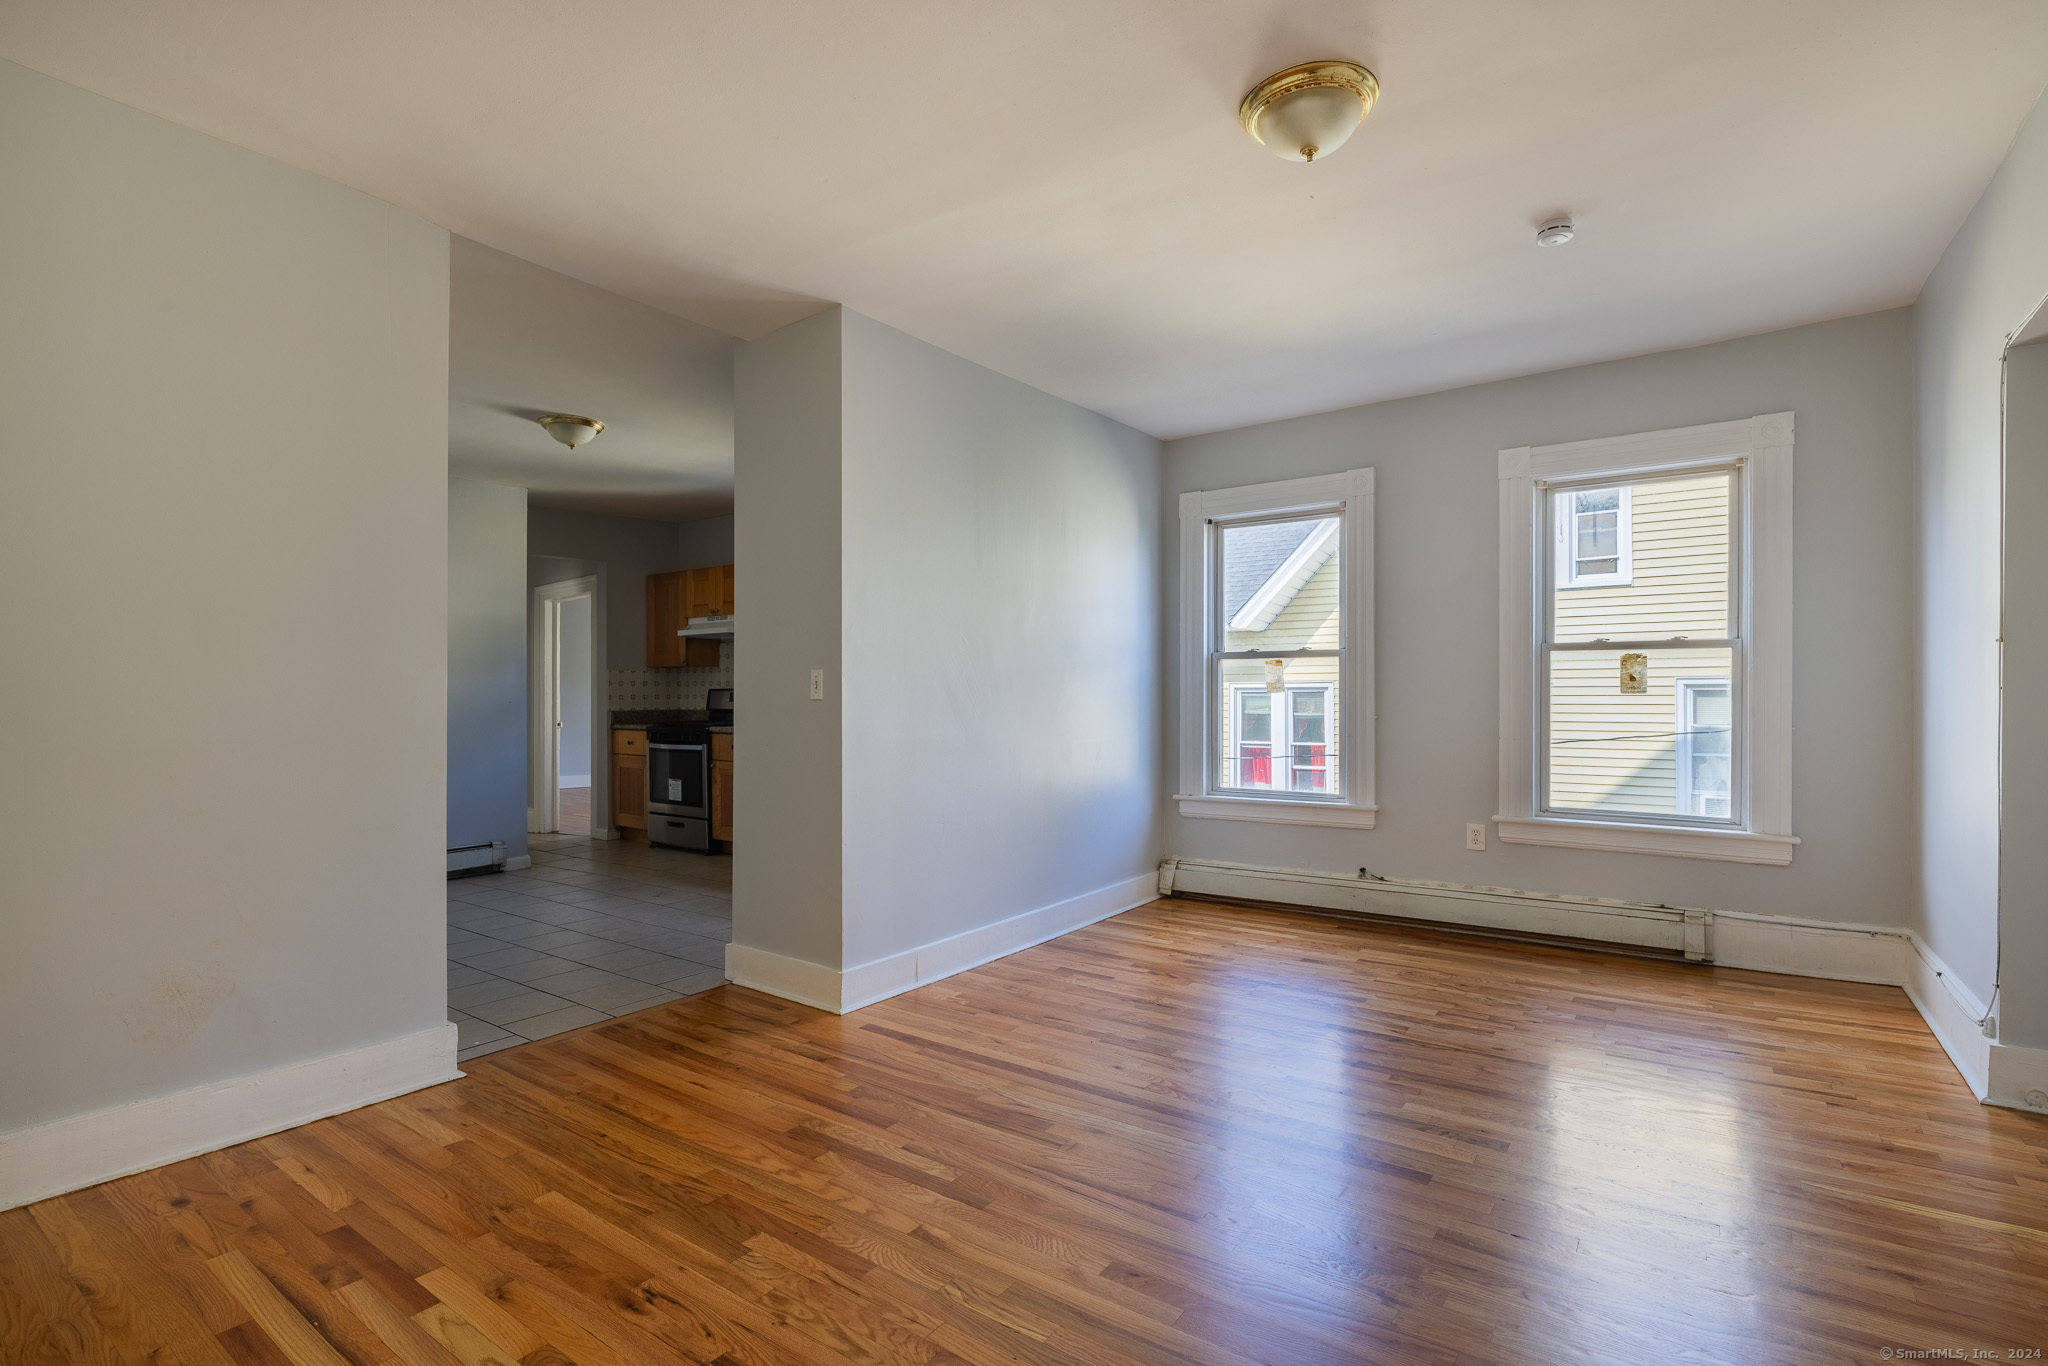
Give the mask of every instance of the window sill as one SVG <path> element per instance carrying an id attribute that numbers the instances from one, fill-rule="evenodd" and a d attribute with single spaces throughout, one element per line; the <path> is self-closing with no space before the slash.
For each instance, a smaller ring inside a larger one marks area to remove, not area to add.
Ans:
<path id="1" fill-rule="evenodd" d="M 1181 795 L 1176 798 L 1181 816 L 1368 830 L 1374 828 L 1377 808 L 1330 803 L 1290 801 L 1258 798 L 1204 797 Z"/>
<path id="2" fill-rule="evenodd" d="M 1790 865 L 1797 837 L 1726 829 L 1711 829 L 1568 819 L 1555 817 L 1495 817 L 1498 836 L 1503 842 L 1601 851 L 1635 853 L 1778 866 Z"/>

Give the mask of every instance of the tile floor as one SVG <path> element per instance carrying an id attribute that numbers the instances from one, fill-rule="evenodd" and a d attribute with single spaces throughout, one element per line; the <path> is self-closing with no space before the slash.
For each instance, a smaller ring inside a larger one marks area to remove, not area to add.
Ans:
<path id="1" fill-rule="evenodd" d="M 460 1061 L 710 989 L 723 983 L 724 948 L 731 938 L 731 858 L 560 834 L 530 836 L 531 869 L 452 880 L 448 884 L 449 1018 L 458 1025 Z"/>

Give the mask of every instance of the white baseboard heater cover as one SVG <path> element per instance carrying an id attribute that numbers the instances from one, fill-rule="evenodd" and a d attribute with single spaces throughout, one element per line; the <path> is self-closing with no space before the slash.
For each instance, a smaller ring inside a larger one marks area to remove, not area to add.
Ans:
<path id="1" fill-rule="evenodd" d="M 1382 878 L 1178 858 L 1165 860 L 1160 867 L 1159 894 L 1208 896 L 1485 930 L 1596 942 L 1678 954 L 1694 962 L 1711 960 L 1713 912 L 1701 909 L 1423 881 Z"/>
<path id="2" fill-rule="evenodd" d="M 452 848 L 447 851 L 447 876 L 452 877 L 503 871 L 506 863 L 506 845 L 503 840 L 481 844 Z"/>

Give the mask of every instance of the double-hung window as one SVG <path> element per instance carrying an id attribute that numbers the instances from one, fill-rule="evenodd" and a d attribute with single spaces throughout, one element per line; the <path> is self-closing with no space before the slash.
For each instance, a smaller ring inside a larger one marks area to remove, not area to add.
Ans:
<path id="1" fill-rule="evenodd" d="M 1791 861 L 1790 750 L 1792 417 L 1782 413 L 1738 422 L 1501 453 L 1501 839 L 1512 842 L 1781 864 Z"/>
<path id="2" fill-rule="evenodd" d="M 1188 816 L 1370 828 L 1373 823 L 1371 731 L 1372 470 L 1182 495 L 1181 774 L 1178 809 Z"/>

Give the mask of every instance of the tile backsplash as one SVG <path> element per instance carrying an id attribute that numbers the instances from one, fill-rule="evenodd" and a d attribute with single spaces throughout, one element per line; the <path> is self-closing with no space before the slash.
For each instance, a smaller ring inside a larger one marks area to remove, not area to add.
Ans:
<path id="1" fill-rule="evenodd" d="M 608 671 L 608 708 L 614 711 L 671 710 L 702 710 L 706 705 L 706 692 L 712 688 L 730 688 L 732 684 L 732 642 L 721 642 L 719 663 L 716 667 L 686 668 L 616 669 Z"/>

